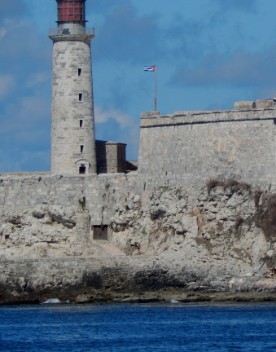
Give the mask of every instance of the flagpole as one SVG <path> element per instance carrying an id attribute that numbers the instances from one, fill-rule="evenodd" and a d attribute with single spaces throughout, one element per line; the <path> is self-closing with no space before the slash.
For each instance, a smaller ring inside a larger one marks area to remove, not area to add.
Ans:
<path id="1" fill-rule="evenodd" d="M 156 113 L 157 109 L 157 73 L 156 66 L 155 64 L 154 79 L 154 110 Z"/>
<path id="2" fill-rule="evenodd" d="M 154 91 L 154 97 L 153 108 L 156 113 L 157 109 L 157 75 L 156 70 L 157 72 L 157 66 L 155 65 L 151 65 L 153 66 L 144 66 L 144 71 L 154 73 Z"/>

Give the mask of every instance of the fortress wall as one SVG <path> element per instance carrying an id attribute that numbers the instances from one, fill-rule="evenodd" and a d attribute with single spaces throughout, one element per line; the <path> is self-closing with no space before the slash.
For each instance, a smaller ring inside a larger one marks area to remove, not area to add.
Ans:
<path id="1" fill-rule="evenodd" d="M 118 202 L 125 199 L 129 194 L 135 190 L 136 174 L 129 175 L 123 174 L 90 175 L 86 177 L 78 176 L 45 175 L 33 174 L 26 175 L 0 174 L 0 219 L 11 213 L 19 214 L 38 207 L 43 206 L 78 207 L 88 209 L 91 220 L 91 224 L 109 223 L 110 216 L 112 216 L 115 207 Z"/>
<path id="2" fill-rule="evenodd" d="M 39 175 L 14 175 L 1 175 L 0 182 L 0 201 L 1 213 L 8 212 L 23 212 L 27 209 L 33 208 L 39 205 L 54 205 L 69 206 L 78 204 L 78 200 L 82 196 L 84 188 L 84 178 L 80 177 L 68 177 L 45 175 L 47 176 Z"/>
<path id="3" fill-rule="evenodd" d="M 142 115 L 141 125 L 139 161 L 139 173 L 144 183 L 144 188 L 150 189 L 156 185 L 173 184 L 192 185 L 196 188 L 201 186 L 213 178 L 233 178 L 241 181 L 268 186 L 272 183 L 275 188 L 276 158 L 276 111 L 272 109 L 257 110 L 198 112 L 178 112 L 172 115 L 161 116 L 157 113 L 146 113 Z"/>

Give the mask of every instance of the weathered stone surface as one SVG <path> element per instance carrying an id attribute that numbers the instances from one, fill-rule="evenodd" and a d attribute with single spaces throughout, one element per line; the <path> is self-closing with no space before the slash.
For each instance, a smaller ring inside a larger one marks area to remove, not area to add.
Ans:
<path id="1" fill-rule="evenodd" d="M 67 23 L 68 29 L 73 36 L 74 33 L 78 40 L 70 40 L 70 36 L 52 36 L 53 48 L 52 117 L 51 148 L 51 170 L 53 174 L 62 174 L 77 175 L 80 173 L 79 168 L 84 165 L 86 174 L 96 173 L 95 137 L 94 132 L 94 116 L 91 63 L 91 54 L 90 43 L 88 36 L 84 36 L 82 32 L 79 36 L 79 28 L 74 24 Z"/>
<path id="2" fill-rule="evenodd" d="M 54 206 L 44 206 L 20 213 L 13 213 L 5 217 L 0 226 L 0 238 L 1 258 L 27 258 L 75 256 L 94 254 L 91 246 L 89 214 L 87 210 L 82 210 L 75 206 L 68 207 Z"/>
<path id="3" fill-rule="evenodd" d="M 0 276 L 0 302 L 42 301 L 52 297 L 76 301 L 117 300 L 142 301 L 173 298 L 185 300 L 212 299 L 246 296 L 245 299 L 272 299 L 276 286 L 276 248 L 275 244 L 276 224 L 276 208 L 275 195 L 268 190 L 256 189 L 248 184 L 229 181 L 212 180 L 195 194 L 189 187 L 161 186 L 150 192 L 137 192 L 131 182 L 135 184 L 136 176 L 90 177 L 88 186 L 86 179 L 43 177 L 39 181 L 32 178 L 11 178 L 2 182 L 0 228 L 0 261 L 2 269 Z M 112 212 L 110 243 L 101 245 L 92 239 L 91 225 L 110 220 Z M 258 291 L 263 292 L 263 296 L 256 295 Z M 25 196 L 19 198 L 18 193 Z"/>
<path id="4" fill-rule="evenodd" d="M 93 225 L 108 224 L 110 218 L 113 213 L 115 205 L 125 199 L 130 189 L 134 189 L 135 176 L 117 175 L 90 176 L 86 178 L 43 175 L 39 177 L 35 175 L 3 175 L 0 184 L 0 259 L 54 257 L 100 255 L 106 255 L 105 251 L 93 241 Z"/>
<path id="5" fill-rule="evenodd" d="M 246 110 L 255 108 L 256 106 L 254 101 L 239 101 L 234 103 L 234 110 Z"/>
<path id="6" fill-rule="evenodd" d="M 255 105 L 257 110 L 258 109 L 271 109 L 275 107 L 275 101 L 272 99 L 267 99 L 265 100 L 256 100 Z"/>
<path id="7" fill-rule="evenodd" d="M 139 174 L 145 190 L 152 191 L 155 187 L 164 185 L 185 186 L 191 188 L 196 192 L 211 178 L 234 179 L 252 184 L 266 187 L 270 184 L 276 185 L 275 173 L 276 169 L 275 153 L 276 149 L 276 136 L 275 109 L 252 109 L 245 110 L 186 112 L 179 112 L 169 115 L 143 115 L 141 123 L 139 162 Z"/>
<path id="8" fill-rule="evenodd" d="M 116 210 L 110 226 L 113 230 L 112 241 L 130 256 L 144 256 L 158 256 L 164 267 L 159 268 L 170 274 L 168 280 L 178 271 L 174 268 L 182 268 L 182 275 L 194 276 L 194 281 L 186 286 L 190 289 L 206 288 L 208 290 L 231 290 L 235 289 L 244 290 L 261 287 L 276 288 L 275 276 L 276 272 L 276 208 L 275 195 L 252 188 L 248 184 L 231 181 L 210 181 L 207 187 L 202 189 L 197 199 L 193 199 L 185 189 L 170 187 L 159 187 L 146 197 L 142 197 L 141 203 L 134 203 L 135 196 L 130 196 L 126 203 Z"/>

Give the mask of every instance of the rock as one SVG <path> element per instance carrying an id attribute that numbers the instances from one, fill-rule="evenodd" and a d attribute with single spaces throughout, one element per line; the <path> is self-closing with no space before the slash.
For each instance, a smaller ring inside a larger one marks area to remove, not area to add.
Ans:
<path id="1" fill-rule="evenodd" d="M 35 218 L 40 219 L 44 218 L 45 214 L 46 214 L 44 209 L 40 208 L 36 208 L 38 209 L 34 209 L 32 212 L 32 216 Z"/>
<path id="2" fill-rule="evenodd" d="M 2 255 L 6 258 L 37 258 L 61 256 L 80 256 L 84 253 L 93 253 L 93 248 L 87 251 L 87 247 L 90 241 L 89 214 L 81 210 L 78 207 L 44 206 L 35 208 L 20 214 L 12 214 L 5 217 L 0 227 L 0 248 Z"/>
<path id="3" fill-rule="evenodd" d="M 210 240 L 211 238 L 210 234 L 209 233 L 205 233 L 203 235 L 202 233 L 202 237 L 205 239 L 203 240 Z"/>
<path id="4" fill-rule="evenodd" d="M 139 195 L 135 195 L 133 199 L 133 202 L 136 203 L 140 202 L 141 198 L 141 196 Z"/>

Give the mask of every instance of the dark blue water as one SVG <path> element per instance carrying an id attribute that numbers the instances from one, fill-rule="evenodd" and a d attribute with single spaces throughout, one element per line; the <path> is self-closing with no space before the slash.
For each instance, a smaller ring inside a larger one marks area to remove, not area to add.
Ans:
<path id="1" fill-rule="evenodd" d="M 0 351 L 29 352 L 51 351 L 55 352 L 70 351 L 74 352 L 87 351 L 105 352 L 110 351 L 160 351 L 234 351 L 276 351 L 276 304 L 203 305 L 162 304 L 158 305 L 54 305 L 6 307 L 0 307 Z"/>

